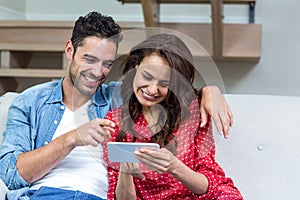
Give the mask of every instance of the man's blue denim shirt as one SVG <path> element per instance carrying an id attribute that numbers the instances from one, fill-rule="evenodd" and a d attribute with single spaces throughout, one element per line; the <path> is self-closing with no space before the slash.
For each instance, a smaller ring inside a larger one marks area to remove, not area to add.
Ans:
<path id="1" fill-rule="evenodd" d="M 0 177 L 6 184 L 10 190 L 18 189 L 30 186 L 20 175 L 16 167 L 16 163 L 18 156 L 22 153 L 30 151 L 45 145 L 51 141 L 54 133 L 58 126 L 62 118 L 65 108 L 65 104 L 63 103 L 62 86 L 63 77 L 61 80 L 41 84 L 28 89 L 23 92 L 15 98 L 9 109 L 8 118 L 6 126 L 6 130 L 3 134 L 4 138 L 0 151 Z M 121 103 L 121 98 L 119 94 L 120 83 L 116 82 L 111 82 L 109 85 L 102 84 L 93 97 L 91 105 L 88 108 L 88 115 L 91 120 L 96 117 L 100 118 L 104 118 L 109 110 L 120 105 Z"/>

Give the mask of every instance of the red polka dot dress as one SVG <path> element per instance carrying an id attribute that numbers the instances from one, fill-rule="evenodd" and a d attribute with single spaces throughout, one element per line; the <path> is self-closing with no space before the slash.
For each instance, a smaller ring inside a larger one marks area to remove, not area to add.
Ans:
<path id="1" fill-rule="evenodd" d="M 215 149 L 210 120 L 204 128 L 199 127 L 200 122 L 199 117 L 199 102 L 195 100 L 190 104 L 191 115 L 188 120 L 182 122 L 177 131 L 173 133 L 177 140 L 177 152 L 176 157 L 191 169 L 206 176 L 208 180 L 209 184 L 208 190 L 206 194 L 198 195 L 190 191 L 178 180 L 171 174 L 167 172 L 160 174 L 154 171 L 148 170 L 143 172 L 146 179 L 144 180 L 134 177 L 133 180 L 135 185 L 136 195 L 138 200 L 192 200 L 192 199 L 207 200 L 239 200 L 243 199 L 240 193 L 231 179 L 226 177 L 224 172 L 220 166 L 215 162 Z M 115 191 L 118 179 L 119 172 L 115 164 L 108 161 L 106 143 L 104 143 L 104 159 L 108 164 L 108 178 L 109 182 L 108 197 L 109 200 L 115 199 Z M 135 142 L 149 142 L 152 134 L 148 127 L 148 124 L 143 115 L 141 114 L 135 122 L 134 130 L 143 137 L 138 137 Z M 109 112 L 106 118 L 116 122 L 115 132 L 110 141 L 115 141 L 120 128 L 120 118 L 121 108 L 117 108 Z M 126 141 L 131 142 L 133 138 L 129 133 Z"/>

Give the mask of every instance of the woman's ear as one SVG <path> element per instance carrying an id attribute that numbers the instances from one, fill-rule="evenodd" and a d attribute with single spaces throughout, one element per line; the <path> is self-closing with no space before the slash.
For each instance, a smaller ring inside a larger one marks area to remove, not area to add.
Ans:
<path id="1" fill-rule="evenodd" d="M 74 48 L 72 43 L 71 40 L 69 40 L 66 42 L 65 49 L 65 53 L 67 57 L 68 60 L 71 60 L 73 57 Z"/>

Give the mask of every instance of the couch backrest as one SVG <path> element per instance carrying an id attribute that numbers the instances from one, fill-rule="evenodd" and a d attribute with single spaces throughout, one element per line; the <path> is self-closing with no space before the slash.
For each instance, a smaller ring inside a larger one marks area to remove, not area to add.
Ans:
<path id="1" fill-rule="evenodd" d="M 219 137 L 216 140 L 216 144 L 217 152 L 216 159 L 225 170 L 228 176 L 231 176 L 246 200 L 279 200 L 288 199 L 292 200 L 299 199 L 300 193 L 300 161 L 299 157 L 300 153 L 300 97 L 275 96 L 261 95 L 226 95 L 226 98 L 230 105 L 234 114 L 234 123 L 231 129 L 229 139 L 225 140 Z"/>
<path id="2" fill-rule="evenodd" d="M 299 157 L 300 153 L 300 116 L 300 97 L 275 96 L 261 95 L 225 95 L 226 99 L 230 105 L 234 115 L 234 124 L 230 131 L 230 135 L 228 140 L 223 139 L 214 130 L 217 151 L 216 158 L 228 176 L 232 178 L 246 200 L 269 200 L 298 199 L 300 195 L 300 161 Z M 1 108 L 0 115 L 0 132 L 1 137 L 5 124 L 8 106 L 17 93 L 7 93 L 0 98 L 0 104 Z"/>

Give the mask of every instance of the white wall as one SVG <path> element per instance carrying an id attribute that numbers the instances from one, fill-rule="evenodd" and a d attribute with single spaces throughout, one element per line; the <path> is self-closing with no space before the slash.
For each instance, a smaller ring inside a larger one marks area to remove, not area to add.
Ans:
<path id="1" fill-rule="evenodd" d="M 135 21 L 137 20 L 142 21 L 143 19 L 142 12 L 139 5 L 123 5 L 116 0 L 86 0 L 82 1 L 78 0 L 66 0 L 62 1 L 58 0 L 42 0 L 44 1 L 36 0 L 26 0 L 27 2 L 26 8 L 27 14 L 27 18 L 33 20 L 37 19 L 50 20 L 75 20 L 78 16 L 83 15 L 91 11 L 99 11 L 104 14 L 113 16 L 115 20 L 120 21 Z"/>
<path id="2" fill-rule="evenodd" d="M 271 0 L 257 0 L 255 14 L 257 23 L 261 23 L 263 28 L 262 33 L 262 57 L 258 63 L 248 62 L 228 62 L 216 63 L 219 69 L 225 84 L 225 89 L 227 93 L 275 94 L 290 95 L 300 95 L 300 77 L 299 79 L 300 69 L 299 63 L 300 55 L 300 27 L 297 22 L 300 17 L 300 2 L 296 0 L 277 1 Z M 83 1 L 75 0 L 66 0 L 62 1 L 56 0 L 26 0 L 25 9 L 26 19 L 35 20 L 75 20 L 79 15 L 83 15 L 92 10 L 96 10 L 113 17 L 117 21 L 142 21 L 143 17 L 140 5 L 127 4 L 123 5 L 116 0 L 87 0 Z M 165 5 L 161 7 L 161 17 L 162 21 L 210 22 L 210 9 L 208 6 L 194 5 L 187 6 L 181 5 Z M 225 6 L 225 22 L 247 22 L 247 6 Z M 19 0 L 0 0 L 0 5 L 12 7 L 13 3 L 6 2 L 23 2 Z M 18 12 L 22 12 L 22 9 L 14 8 Z"/>
<path id="3" fill-rule="evenodd" d="M 21 20 L 25 19 L 25 15 L 26 1 L 24 0 L 0 0 L 0 20 L 7 20 L 5 19 L 12 20 Z"/>
<path id="4" fill-rule="evenodd" d="M 87 0 L 83 1 L 69 0 L 65 0 L 61 2 L 58 0 L 52 0 L 54 1 L 46 0 L 42 1 L 38 0 L 26 0 L 27 19 L 63 20 L 76 18 L 78 16 L 93 10 L 96 10 L 109 15 L 113 16 L 116 21 L 143 21 L 143 13 L 140 4 L 123 4 L 115 0 Z M 163 4 L 161 7 L 161 21 L 186 22 L 210 22 L 210 9 L 209 5 L 199 4 L 190 5 L 178 4 Z M 248 20 L 247 17 L 248 6 L 242 5 L 225 5 L 225 21 L 229 21 L 244 22 Z"/>

